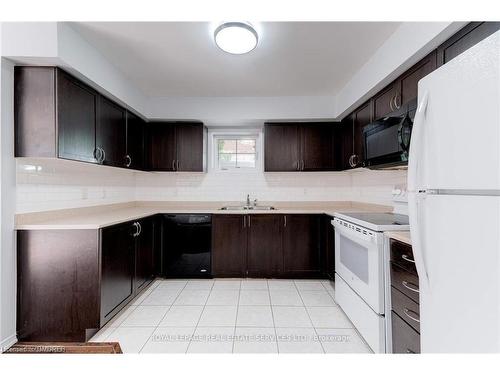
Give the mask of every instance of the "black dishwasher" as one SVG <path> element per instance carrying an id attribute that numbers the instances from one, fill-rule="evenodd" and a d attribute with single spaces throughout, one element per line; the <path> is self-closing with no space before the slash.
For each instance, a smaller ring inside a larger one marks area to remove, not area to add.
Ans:
<path id="1" fill-rule="evenodd" d="M 164 220 L 163 243 L 163 270 L 165 277 L 188 277 L 211 278 L 211 215 L 203 214 L 164 214 Z"/>

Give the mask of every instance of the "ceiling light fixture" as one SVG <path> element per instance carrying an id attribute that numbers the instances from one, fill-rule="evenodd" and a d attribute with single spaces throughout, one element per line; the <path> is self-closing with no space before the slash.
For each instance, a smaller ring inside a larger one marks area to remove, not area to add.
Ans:
<path id="1" fill-rule="evenodd" d="M 242 22 L 226 22 L 217 27 L 214 33 L 215 42 L 219 48 L 226 52 L 233 54 L 244 54 L 250 52 L 257 46 L 258 40 L 258 35 L 255 29 L 250 24 Z"/>

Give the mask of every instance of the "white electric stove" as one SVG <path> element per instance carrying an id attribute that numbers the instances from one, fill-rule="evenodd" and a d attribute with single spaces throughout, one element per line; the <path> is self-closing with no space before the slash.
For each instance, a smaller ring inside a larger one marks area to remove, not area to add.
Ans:
<path id="1" fill-rule="evenodd" d="M 385 282 L 384 231 L 409 231 L 409 223 L 408 216 L 394 213 L 340 213 L 335 213 L 332 223 L 335 228 L 335 263 L 336 301 L 348 316 L 374 352 L 381 353 L 386 352 L 385 325 Z"/>

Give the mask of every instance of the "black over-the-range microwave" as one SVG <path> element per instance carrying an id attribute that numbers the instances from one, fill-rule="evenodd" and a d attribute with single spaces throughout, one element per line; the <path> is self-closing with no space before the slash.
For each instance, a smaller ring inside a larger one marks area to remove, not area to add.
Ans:
<path id="1" fill-rule="evenodd" d="M 410 142 L 414 116 L 416 111 L 417 101 L 415 100 L 398 110 L 391 113 L 386 116 L 371 123 L 363 128 L 364 152 L 365 157 L 364 162 L 365 167 L 372 169 L 380 169 L 397 167 L 407 165 Z"/>

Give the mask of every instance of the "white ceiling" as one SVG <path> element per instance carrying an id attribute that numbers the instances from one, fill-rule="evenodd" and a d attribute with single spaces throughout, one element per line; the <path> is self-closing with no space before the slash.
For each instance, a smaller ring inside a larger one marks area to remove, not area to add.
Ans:
<path id="1" fill-rule="evenodd" d="M 335 95 L 395 30 L 401 23 L 377 22 L 265 22 L 255 24 L 260 36 L 259 45 L 254 51 L 244 55 L 230 55 L 217 48 L 213 40 L 213 31 L 218 24 L 202 22 L 84 22 L 71 25 L 148 96 L 154 97 L 171 96 L 183 97 L 276 96 L 312 96 Z"/>

